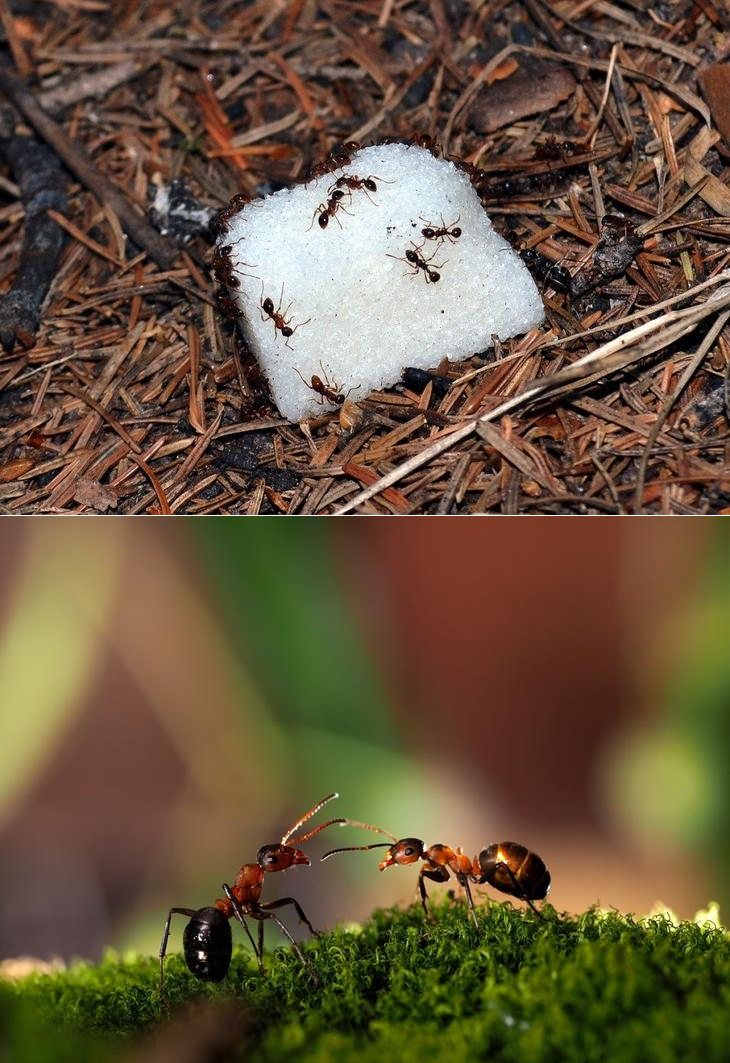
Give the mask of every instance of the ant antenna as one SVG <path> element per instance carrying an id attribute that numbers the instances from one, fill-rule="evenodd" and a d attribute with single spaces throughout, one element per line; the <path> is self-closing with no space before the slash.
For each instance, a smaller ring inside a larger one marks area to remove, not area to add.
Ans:
<path id="1" fill-rule="evenodd" d="M 336 791 L 326 796 L 317 803 L 288 830 L 281 840 L 281 844 L 286 844 L 294 833 L 308 820 L 318 812 L 327 802 L 340 796 Z"/>
<path id="2" fill-rule="evenodd" d="M 305 842 L 329 826 L 336 824 L 342 824 L 346 822 L 343 818 L 333 818 L 319 825 L 315 828 L 305 834 L 289 838 L 291 843 L 296 843 Z"/>
<path id="3" fill-rule="evenodd" d="M 383 834 L 390 838 L 394 842 L 399 841 L 394 835 L 376 826 L 348 819 L 344 819 L 340 821 L 341 825 L 351 826 L 360 828 Z M 376 843 L 369 845 L 361 846 L 343 847 L 332 850 L 323 855 L 320 860 L 324 860 L 331 856 L 344 851 L 359 851 L 370 850 L 381 847 L 389 848 L 388 843 Z"/>

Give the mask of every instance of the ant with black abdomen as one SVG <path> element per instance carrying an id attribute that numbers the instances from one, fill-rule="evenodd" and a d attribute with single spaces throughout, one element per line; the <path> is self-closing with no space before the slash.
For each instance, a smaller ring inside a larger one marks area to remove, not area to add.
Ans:
<path id="1" fill-rule="evenodd" d="M 336 215 L 338 210 L 342 210 L 346 213 L 351 213 L 346 210 L 342 201 L 346 194 L 352 195 L 337 187 L 329 196 L 327 202 L 319 205 L 316 209 L 313 216 L 312 221 L 307 231 L 310 231 L 314 224 L 315 217 L 321 229 L 325 229 L 327 226 L 331 217 L 336 219 L 341 228 L 341 224 Z"/>
<path id="2" fill-rule="evenodd" d="M 416 275 L 423 269 L 425 279 L 427 283 L 437 283 L 441 275 L 438 271 L 449 261 L 447 259 L 444 263 L 432 265 L 433 259 L 437 253 L 437 249 L 428 259 L 424 258 L 421 254 L 424 244 L 419 245 L 412 244 L 412 246 L 405 251 L 405 257 L 391 255 L 387 253 L 387 256 L 400 261 L 405 261 L 413 268 L 408 272 L 412 275 Z"/>
<path id="3" fill-rule="evenodd" d="M 419 218 L 427 224 L 421 230 L 422 235 L 427 239 L 442 240 L 446 239 L 453 244 L 462 234 L 462 230 L 457 224 L 460 219 L 460 215 L 451 223 L 447 225 L 444 220 L 443 213 L 440 216 L 441 224 L 440 228 L 423 217 Z"/>
<path id="4" fill-rule="evenodd" d="M 274 309 L 273 300 L 269 297 L 264 298 L 264 285 L 262 280 L 261 302 L 260 307 L 261 318 L 264 322 L 267 317 L 271 319 L 274 325 L 275 332 L 280 331 L 286 342 L 286 346 L 293 350 L 288 340 L 298 328 L 310 322 L 311 317 L 292 328 L 290 324 L 291 318 L 286 318 L 292 303 L 291 301 L 283 313 L 281 311 L 284 283 L 282 285 L 278 307 Z"/>
<path id="5" fill-rule="evenodd" d="M 532 901 L 545 899 L 550 887 L 550 874 L 541 858 L 518 843 L 507 842 L 491 844 L 471 860 L 460 847 L 454 848 L 441 844 L 426 847 L 422 840 L 415 838 L 398 839 L 389 832 L 369 824 L 346 820 L 343 825 L 354 826 L 381 833 L 391 838 L 394 844 L 379 843 L 363 846 L 351 846 L 334 849 L 323 855 L 321 861 L 341 852 L 370 850 L 381 847 L 388 848 L 385 857 L 379 864 L 380 871 L 397 864 L 411 864 L 423 859 L 424 863 L 419 872 L 416 899 L 420 898 L 424 913 L 428 917 L 427 897 L 424 878 L 439 882 L 447 882 L 452 872 L 465 893 L 470 913 L 476 927 L 479 926 L 469 883 L 487 883 L 498 890 L 526 901 L 534 912 L 542 918 Z"/>
<path id="6" fill-rule="evenodd" d="M 332 792 L 316 804 L 286 832 L 279 843 L 266 845 L 259 850 L 255 863 L 241 865 L 232 887 L 223 883 L 224 899 L 217 899 L 214 906 L 195 910 L 188 908 L 171 908 L 168 914 L 159 951 L 160 967 L 160 991 L 163 984 L 164 964 L 172 914 L 181 914 L 190 918 L 183 935 L 184 958 L 189 969 L 199 980 L 220 982 L 229 970 L 232 954 L 231 918 L 235 917 L 246 932 L 258 961 L 259 968 L 263 973 L 263 954 L 264 920 L 273 919 L 291 944 L 298 958 L 317 981 L 317 976 L 303 955 L 292 935 L 273 910 L 289 905 L 294 907 L 300 919 L 313 934 L 317 934 L 297 901 L 291 897 L 264 903 L 259 902 L 266 874 L 285 870 L 296 865 L 310 865 L 309 857 L 294 845 L 308 840 L 324 829 L 343 820 L 332 819 L 297 837 L 292 837 L 297 830 L 338 794 Z M 254 941 L 244 917 L 258 921 L 258 946 Z"/>

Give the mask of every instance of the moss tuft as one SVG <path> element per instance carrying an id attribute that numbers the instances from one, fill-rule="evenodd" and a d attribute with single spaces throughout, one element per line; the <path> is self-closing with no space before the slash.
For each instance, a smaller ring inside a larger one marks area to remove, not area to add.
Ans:
<path id="1" fill-rule="evenodd" d="M 481 907 L 478 933 L 460 904 L 446 902 L 434 909 L 435 922 L 424 925 L 419 909 L 379 911 L 357 931 L 341 928 L 307 944 L 305 953 L 321 979 L 317 986 L 290 950 L 280 949 L 267 957 L 267 976 L 262 978 L 244 947 L 235 950 L 230 973 L 220 986 L 203 986 L 188 972 L 179 954 L 167 962 L 164 1000 L 159 998 L 157 961 L 152 958 L 120 958 L 110 953 L 99 966 L 75 965 L 59 973 L 31 976 L 13 985 L 0 983 L 0 1017 L 17 1061 L 40 1057 L 51 1063 L 103 1059 L 129 1037 L 156 1025 L 191 999 L 223 1005 L 232 998 L 245 1003 L 247 1022 L 229 1058 L 249 1058 L 252 1046 L 263 1063 L 382 1062 L 385 1058 L 417 1063 L 434 1054 L 452 1063 L 483 1058 L 524 1063 L 651 1060 L 657 1063 L 700 1058 L 707 1063 L 730 1059 L 730 939 L 713 924 L 677 923 L 666 913 L 643 920 L 593 909 L 577 917 L 560 916 L 547 905 L 542 920 L 502 903 Z"/>

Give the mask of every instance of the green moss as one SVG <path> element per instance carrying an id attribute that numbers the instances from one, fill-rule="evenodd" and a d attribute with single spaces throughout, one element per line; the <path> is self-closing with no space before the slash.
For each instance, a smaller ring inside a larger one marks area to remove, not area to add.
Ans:
<path id="1" fill-rule="evenodd" d="M 562 917 L 547 906 L 544 921 L 500 903 L 481 908 L 478 933 L 460 904 L 446 903 L 435 909 L 435 923 L 424 925 L 419 910 L 381 911 L 355 932 L 340 928 L 306 945 L 306 954 L 322 981 L 317 986 L 289 950 L 281 949 L 267 957 L 267 975 L 262 979 L 245 948 L 237 948 L 229 975 L 220 986 L 200 986 L 176 954 L 168 959 L 164 1000 L 159 999 L 157 960 L 109 956 L 98 966 L 77 965 L 54 975 L 34 976 L 0 990 L 0 1013 L 17 1052 L 11 1059 L 66 1060 L 58 1033 L 87 1040 L 74 1042 L 76 1061 L 100 1058 L 99 1033 L 108 1047 L 152 1026 L 192 998 L 222 1002 L 233 997 L 245 1003 L 249 1028 L 234 1057 L 249 1058 L 254 1044 L 256 1060 L 299 1063 L 419 1061 L 435 1054 L 449 1063 L 486 1058 L 524 1063 L 650 1060 L 654 1063 L 700 1058 L 705 1062 L 730 1059 L 730 941 L 724 930 L 688 922 L 675 925 L 667 915 L 644 920 L 592 911 L 577 917 Z M 40 1013 L 42 1023 L 28 1019 Z"/>

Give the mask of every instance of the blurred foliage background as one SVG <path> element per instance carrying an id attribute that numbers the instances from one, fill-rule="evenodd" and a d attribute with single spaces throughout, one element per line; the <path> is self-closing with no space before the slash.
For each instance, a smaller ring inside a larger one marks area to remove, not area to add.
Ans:
<path id="1" fill-rule="evenodd" d="M 377 824 L 396 834 L 461 845 L 471 854 L 492 840 L 519 840 L 541 854 L 553 872 L 552 902 L 560 909 L 579 910 L 594 902 L 643 913 L 660 900 L 687 917 L 713 897 L 730 905 L 730 548 L 721 522 L 593 522 L 590 532 L 571 522 L 228 521 L 224 519 L 80 523 L 51 519 L 3 522 L 0 570 L 0 956 L 98 956 L 106 943 L 156 952 L 168 907 L 211 904 L 238 869 L 330 789 L 341 793 L 326 811 Z M 334 827 L 309 843 L 312 866 L 267 878 L 265 898 L 294 894 L 316 926 L 365 916 L 373 906 L 412 900 L 416 873 L 399 867 L 379 875 L 377 853 L 352 853 L 319 865 L 325 849 L 374 840 L 358 831 Z"/>

